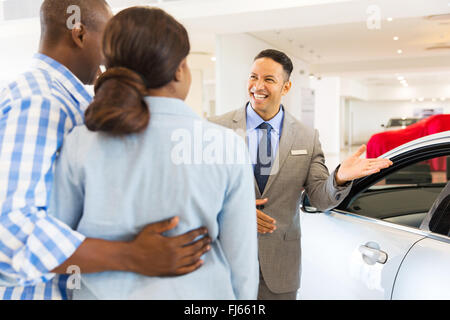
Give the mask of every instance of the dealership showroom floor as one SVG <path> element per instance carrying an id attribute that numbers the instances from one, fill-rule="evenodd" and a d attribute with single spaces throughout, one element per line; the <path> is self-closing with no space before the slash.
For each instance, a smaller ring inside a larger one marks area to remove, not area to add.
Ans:
<path id="1" fill-rule="evenodd" d="M 55 280 L 44 289 L 15 290 L 3 283 L 41 283 L 64 258 L 83 235 L 67 236 L 79 228 L 87 228 L 89 237 L 131 242 L 148 222 L 135 212 L 143 208 L 136 202 L 127 207 L 130 220 L 108 220 L 122 217 L 119 213 L 92 220 L 84 206 L 109 187 L 115 187 L 109 206 L 119 208 L 123 199 L 145 190 L 169 193 L 156 202 L 171 215 L 182 215 L 178 230 L 156 232 L 175 237 L 206 222 L 216 242 L 206 245 L 213 253 L 205 253 L 203 267 L 180 278 L 165 277 L 165 271 L 131 277 L 115 278 L 101 268 L 85 276 L 81 267 L 81 283 L 73 297 L 96 297 L 141 299 L 220 299 L 220 294 L 206 296 L 194 288 L 222 289 L 227 298 L 257 298 L 239 285 L 257 282 L 258 261 L 270 294 L 292 293 L 301 274 L 297 300 L 371 300 L 450 299 L 450 65 L 450 0 L 294 0 L 286 1 L 252 0 L 107 0 L 111 16 L 137 5 L 163 9 L 186 28 L 190 47 L 167 84 L 152 88 L 142 69 L 127 78 L 140 83 L 128 97 L 139 94 L 139 107 L 150 105 L 150 122 L 176 112 L 198 121 L 173 132 L 171 142 L 184 141 L 187 127 L 193 128 L 187 144 L 195 149 L 199 133 L 202 148 L 217 137 L 205 120 L 216 122 L 247 138 L 248 154 L 257 158 L 262 140 L 269 144 L 269 154 L 276 154 L 281 167 L 265 181 L 257 171 L 265 166 L 254 159 L 254 181 L 233 184 L 235 177 L 245 179 L 246 172 L 219 169 L 199 177 L 196 172 L 204 163 L 183 174 L 184 179 L 171 185 L 181 171 L 152 166 L 163 158 L 163 147 L 144 166 L 137 156 L 125 163 L 130 172 L 117 187 L 112 177 L 122 172 L 110 163 L 146 149 L 141 135 L 123 148 L 94 170 L 78 164 L 57 169 L 63 138 L 84 121 L 85 111 L 95 90 L 93 85 L 84 85 L 74 70 L 87 67 L 87 63 L 57 61 L 42 44 L 40 9 L 45 0 L 0 0 L 0 208 L 0 299 L 70 298 Z M 195 212 L 207 208 L 220 213 L 227 201 L 237 206 L 252 198 L 247 207 L 254 212 L 253 189 L 240 190 L 249 185 L 256 190 L 257 222 L 276 229 L 260 234 L 249 242 L 233 243 L 239 237 L 249 236 L 238 222 L 232 229 L 219 214 L 211 222 Z M 82 186 L 66 198 L 80 203 L 78 222 L 67 226 L 50 214 L 50 198 L 78 183 Z M 72 46 L 63 57 L 86 51 L 85 41 L 99 41 L 93 50 L 100 50 L 100 36 L 85 38 L 84 15 L 77 22 L 78 6 L 67 8 L 67 23 L 75 19 L 74 27 L 64 31 Z M 47 80 L 53 93 L 65 102 L 58 112 L 67 122 L 56 122 L 53 112 L 29 108 L 42 93 Z M 228 255 L 248 245 L 255 277 L 225 270 L 236 268 Z M 54 82 L 44 71 L 39 77 L 29 72 L 33 57 L 68 78 Z M 105 37 L 100 71 L 112 73 L 107 63 L 114 51 L 106 44 L 116 37 Z M 84 180 L 75 178 L 75 167 L 98 175 L 111 165 L 113 174 Z M 212 265 L 233 275 L 224 284 L 206 273 Z M 69 174 L 72 180 L 56 191 L 51 186 L 60 173 Z M 292 73 L 285 59 L 257 55 L 267 49 L 285 54 L 292 63 Z M 147 183 L 145 170 L 155 170 L 157 189 Z M 146 52 L 153 45 L 141 40 L 132 52 Z M 96 161 L 82 152 L 73 154 L 73 161 Z M 86 188 L 83 182 L 104 179 L 102 187 Z M 170 246 L 158 242 L 166 251 L 155 252 L 169 260 Z M 109 280 L 112 288 L 99 286 L 96 276 Z M 206 148 L 200 151 L 200 158 L 218 154 Z M 143 278 L 151 284 L 159 294 L 150 295 Z M 322 152 L 327 171 L 336 174 L 329 180 L 322 164 Z M 264 118 L 273 103 L 277 109 L 270 117 Z M 106 30 L 113 33 L 130 26 L 125 25 Z M 160 43 L 169 43 L 170 27 Z M 214 179 L 224 184 L 223 190 L 210 182 Z M 191 259 L 198 254 L 193 251 L 181 258 Z M 198 235 L 179 248 L 190 247 Z M 75 116 L 66 102 L 76 104 Z M 58 137 L 47 137 L 58 126 Z M 383 158 L 390 164 L 377 169 Z M 89 148 L 88 138 L 78 148 Z M 221 191 L 219 202 L 210 200 Z M 176 103 L 165 98 L 185 98 Z M 107 80 L 98 73 L 97 83 Z M 176 88 L 176 94 L 160 95 Z M 142 175 L 131 170 L 141 166 Z M 219 268 L 210 258 L 224 264 Z M 37 223 L 45 215 L 47 223 Z M 173 110 L 163 109 L 172 102 Z M 147 97 L 152 92 L 161 98 Z M 14 101 L 26 101 L 14 107 Z M 24 90 L 16 80 L 27 85 Z M 190 295 L 184 285 L 192 287 Z"/>

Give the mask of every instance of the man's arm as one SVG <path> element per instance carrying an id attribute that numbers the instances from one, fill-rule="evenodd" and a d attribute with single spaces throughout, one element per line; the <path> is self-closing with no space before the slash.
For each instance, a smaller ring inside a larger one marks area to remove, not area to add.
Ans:
<path id="1" fill-rule="evenodd" d="M 375 159 L 368 159 L 360 158 L 366 151 L 366 145 L 362 145 L 354 154 L 342 162 L 339 168 L 336 172 L 335 178 L 337 185 L 341 186 L 350 181 L 376 173 L 377 173 L 381 170 L 390 166 L 393 164 L 390 160 L 381 158 Z"/>
<path id="2" fill-rule="evenodd" d="M 206 228 L 200 228 L 180 236 L 171 238 L 164 237 L 162 233 L 174 228 L 180 220 L 176 217 L 169 220 L 152 224 L 143 229 L 134 241 L 128 242 L 111 241 L 88 238 L 81 244 L 70 258 L 50 272 L 64 274 L 70 266 L 75 265 L 79 267 L 82 273 L 90 273 L 108 271 L 127 271 L 134 272 L 149 276 L 174 276 L 189 273 L 198 269 L 204 262 L 199 258 L 210 249 L 210 238 L 206 236 L 207 232 Z M 201 236 L 203 237 L 195 242 L 192 241 Z"/>
<path id="3" fill-rule="evenodd" d="M 324 156 L 319 139 L 318 133 L 316 130 L 315 135 L 314 149 L 307 179 L 305 184 L 305 188 L 312 205 L 320 210 L 326 210 L 339 204 L 346 197 L 350 190 L 353 180 L 378 172 L 382 169 L 391 166 L 392 162 L 386 159 L 361 159 L 360 156 L 364 153 L 366 149 L 364 145 L 360 147 L 356 153 L 342 162 L 330 176 L 326 166 Z"/>
<path id="4" fill-rule="evenodd" d="M 320 210 L 326 210 L 339 204 L 343 200 L 350 190 L 351 186 L 351 182 L 345 185 L 338 184 L 336 178 L 336 170 L 330 175 L 329 171 L 325 164 L 325 159 L 319 139 L 319 134 L 317 130 L 314 130 L 314 141 L 311 161 L 306 181 L 304 186 L 312 205 Z"/>

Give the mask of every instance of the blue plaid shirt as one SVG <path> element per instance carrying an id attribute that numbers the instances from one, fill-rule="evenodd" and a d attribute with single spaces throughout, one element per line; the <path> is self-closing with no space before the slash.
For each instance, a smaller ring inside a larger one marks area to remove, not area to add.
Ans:
<path id="1" fill-rule="evenodd" d="M 68 69 L 56 61 L 42 54 L 35 54 L 32 69 L 20 76 L 0 91 L 0 274 L 0 299 L 67 299 L 66 286 L 67 276 L 57 276 L 49 272 L 71 257 L 85 237 L 46 213 L 53 181 L 55 158 L 65 136 L 76 126 L 83 124 L 85 110 L 92 98 L 83 85 Z"/>

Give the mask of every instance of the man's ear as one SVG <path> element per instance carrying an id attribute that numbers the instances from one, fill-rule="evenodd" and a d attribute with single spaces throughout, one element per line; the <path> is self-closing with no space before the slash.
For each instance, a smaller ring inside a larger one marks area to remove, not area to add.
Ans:
<path id="1" fill-rule="evenodd" d="M 84 25 L 80 23 L 78 23 L 72 28 L 71 32 L 71 36 L 72 40 L 77 47 L 82 48 L 85 46 L 85 43 L 86 29 Z"/>
<path id="2" fill-rule="evenodd" d="M 284 83 L 283 87 L 282 94 L 285 95 L 290 91 L 292 84 L 292 82 L 290 81 L 288 81 Z"/>

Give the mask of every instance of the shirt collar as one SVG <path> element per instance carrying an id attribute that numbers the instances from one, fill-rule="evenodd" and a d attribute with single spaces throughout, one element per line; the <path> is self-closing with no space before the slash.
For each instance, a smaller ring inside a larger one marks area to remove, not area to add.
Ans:
<path id="1" fill-rule="evenodd" d="M 147 96 L 143 98 L 149 107 L 152 114 L 171 114 L 189 116 L 200 118 L 193 110 L 192 108 L 188 106 L 185 102 L 180 99 L 165 97 Z"/>
<path id="2" fill-rule="evenodd" d="M 264 122 L 266 122 L 270 124 L 275 132 L 279 135 L 280 135 L 282 124 L 284 117 L 284 108 L 281 104 L 280 110 L 275 117 L 268 121 L 264 121 L 255 111 L 251 105 L 250 101 L 247 105 L 246 111 L 247 117 L 247 130 L 253 130 L 257 128 L 258 126 Z"/>
<path id="3" fill-rule="evenodd" d="M 46 70 L 65 88 L 70 95 L 82 105 L 90 104 L 93 98 L 92 95 L 88 92 L 84 85 L 69 69 L 60 63 L 53 59 L 45 55 L 40 53 L 36 53 L 33 57 L 33 61 L 32 65 L 37 68 Z"/>

